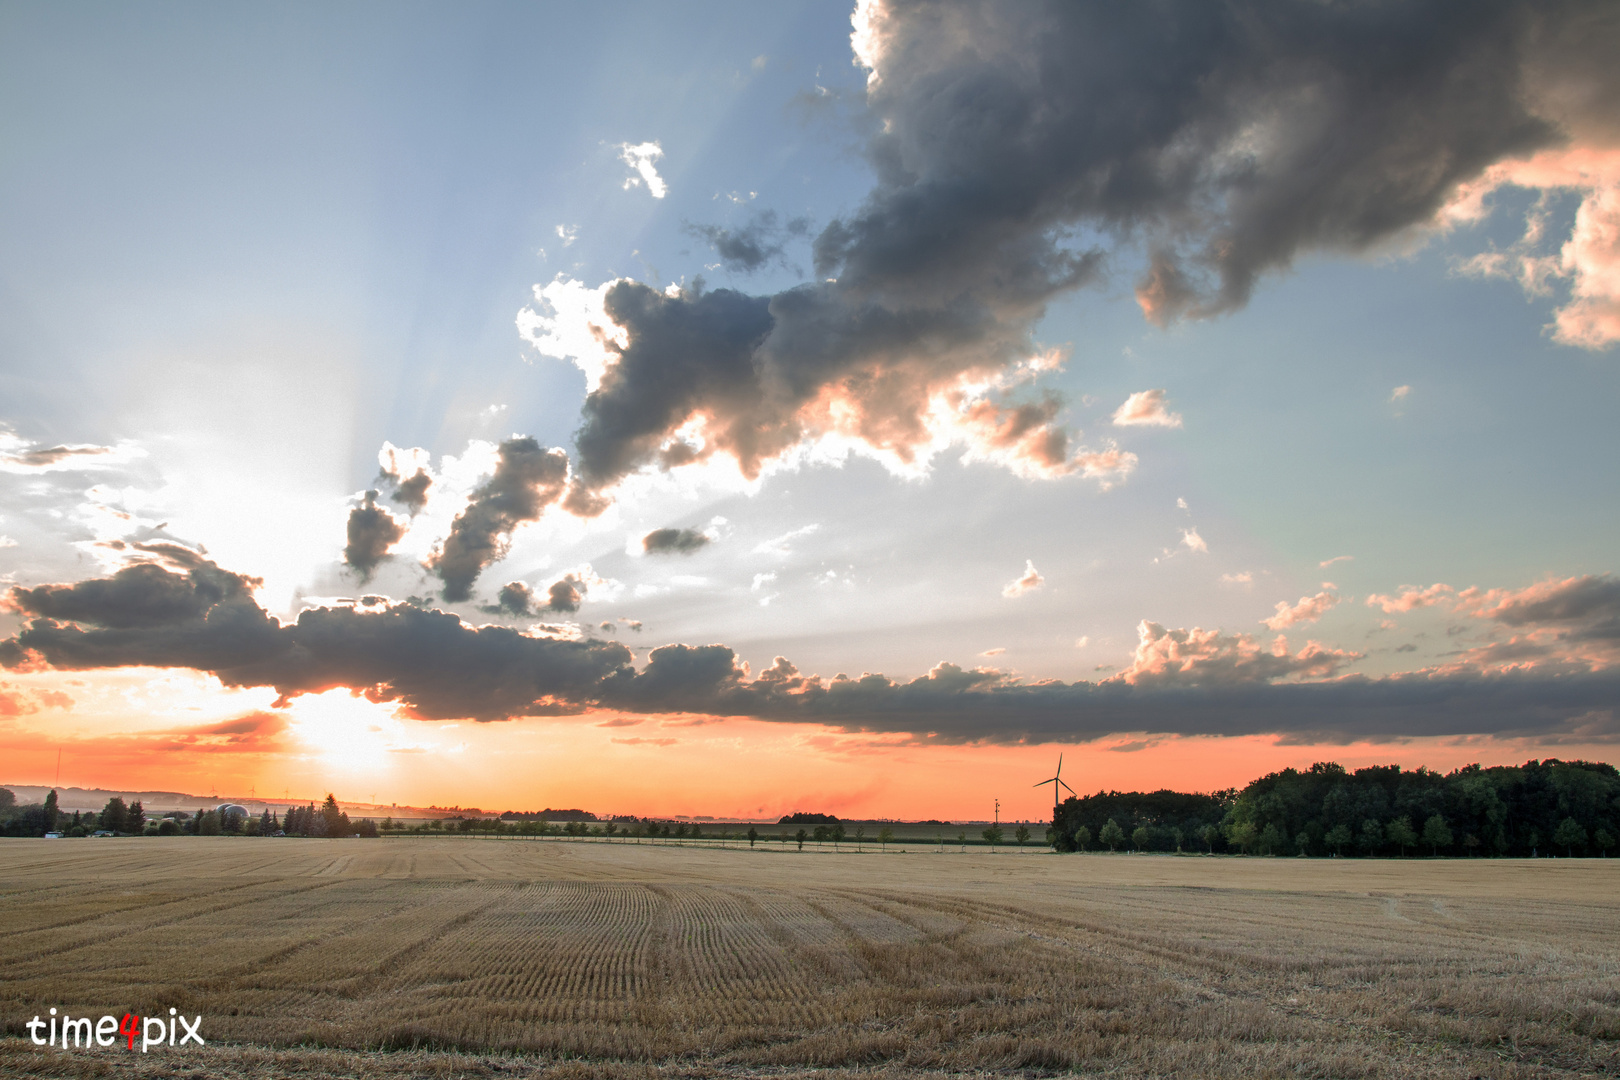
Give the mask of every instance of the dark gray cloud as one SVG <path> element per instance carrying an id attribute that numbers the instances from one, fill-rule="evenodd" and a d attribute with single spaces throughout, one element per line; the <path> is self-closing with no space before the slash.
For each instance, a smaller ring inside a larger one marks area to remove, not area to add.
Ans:
<path id="1" fill-rule="evenodd" d="M 1557 628 L 1575 640 L 1620 640 L 1620 578 L 1605 574 L 1591 575 L 1533 586 L 1513 593 L 1490 596 L 1494 603 L 1488 603 L 1477 613 L 1514 628 L 1544 626 Z"/>
<path id="2" fill-rule="evenodd" d="M 785 246 L 790 239 L 808 237 L 810 224 L 807 218 L 794 218 L 779 226 L 776 212 L 769 210 L 756 214 L 744 225 L 732 227 L 709 225 L 687 225 L 686 229 L 691 235 L 704 239 L 712 245 L 725 268 L 734 272 L 751 273 L 773 262 L 785 265 Z"/>
<path id="3" fill-rule="evenodd" d="M 709 544 L 711 539 L 705 534 L 690 529 L 670 528 L 661 528 L 648 533 L 642 540 L 643 551 L 647 554 L 690 554 Z"/>
<path id="4" fill-rule="evenodd" d="M 373 700 L 395 702 L 422 718 L 497 720 L 519 716 L 579 713 L 615 675 L 633 674 L 631 651 L 616 643 L 535 637 L 499 626 L 470 627 L 454 615 L 405 603 L 372 608 L 326 607 L 303 611 L 291 625 L 282 625 L 259 606 L 251 594 L 258 580 L 226 571 L 196 553 L 174 545 L 139 545 L 152 561 L 123 568 L 108 578 L 10 591 L 7 604 L 30 620 L 17 636 L 0 642 L 0 664 L 13 668 L 41 660 L 62 671 L 131 666 L 189 668 L 214 674 L 226 687 L 269 686 L 286 698 L 344 686 Z"/>
<path id="5" fill-rule="evenodd" d="M 420 511 L 425 505 L 433 480 L 426 470 L 418 469 L 415 473 L 406 478 L 399 480 L 390 498 L 403 505 L 413 514 Z"/>
<path id="6" fill-rule="evenodd" d="M 526 583 L 519 581 L 507 583 L 499 592 L 496 604 L 481 608 L 485 613 L 518 617 L 535 617 L 548 613 L 575 613 L 581 608 L 587 589 L 587 583 L 579 573 L 569 573 L 547 587 L 545 604 L 537 604 L 538 597 Z"/>
<path id="7" fill-rule="evenodd" d="M 386 510 L 376 504 L 377 490 L 368 490 L 361 505 L 352 509 L 347 524 L 347 543 L 344 550 L 344 562 L 359 572 L 361 581 L 367 581 L 375 569 L 407 531 L 405 525 Z"/>
<path id="8" fill-rule="evenodd" d="M 1129 672 L 1106 681 L 1026 683 L 1001 672 L 943 664 L 913 680 L 894 680 L 880 674 L 825 679 L 804 675 L 782 657 L 755 678 L 724 644 L 654 648 L 638 673 L 629 650 L 616 642 L 535 636 L 497 626 L 471 627 L 453 615 L 408 603 L 311 608 L 287 626 L 268 616 L 251 596 L 256 580 L 229 572 L 177 544 L 147 544 L 138 549 L 149 561 L 123 568 L 108 578 L 10 591 L 7 605 L 28 619 L 21 633 L 0 643 L 0 664 L 13 669 L 42 661 L 63 671 L 133 666 L 192 668 L 214 674 L 227 686 L 269 686 L 286 698 L 343 686 L 425 718 L 494 720 L 607 708 L 630 713 L 752 717 L 777 722 L 826 724 L 846 730 L 909 734 L 928 741 L 1021 743 L 1090 740 L 1120 732 L 1210 735 L 1277 734 L 1299 742 L 1471 735 L 1620 742 L 1620 668 L 1604 666 L 1486 670 L 1461 666 L 1378 678 L 1347 676 L 1297 683 L 1298 675 L 1333 673 L 1354 656 L 1308 647 L 1293 657 L 1277 657 L 1243 638 L 1154 628 Z"/>
<path id="9" fill-rule="evenodd" d="M 1141 251 L 1149 257 L 1137 297 L 1154 322 L 1216 315 L 1245 304 L 1258 280 L 1309 251 L 1359 252 L 1431 222 L 1444 204 L 1492 163 L 1554 145 L 1613 105 L 1601 96 L 1620 38 L 1612 4 L 1442 0 L 1384 3 L 1145 2 L 980 4 L 896 1 L 872 7 L 869 157 L 879 180 L 858 211 L 829 223 L 813 241 L 816 282 L 767 297 L 696 287 L 675 297 L 626 281 L 609 290 L 605 309 L 629 340 L 585 405 L 579 440 L 580 474 L 595 491 L 644 466 L 674 467 L 719 452 L 735 454 L 747 476 L 808 436 L 834 430 L 907 461 L 931 442 L 929 407 L 967 377 L 1001 374 L 1036 351 L 1030 333 L 1053 297 L 1100 279 L 1113 251 Z M 704 232 L 741 267 L 773 258 L 772 245 L 747 228 Z M 1027 442 L 1049 457 L 1070 448 L 1054 415 Z M 696 416 L 705 417 L 704 445 L 686 445 L 674 433 Z M 594 506 L 582 488 L 571 505 L 586 513 Z M 1006 425 L 995 416 L 979 417 L 993 431 Z"/>
<path id="10" fill-rule="evenodd" d="M 511 534 L 520 524 L 537 520 L 546 508 L 559 500 L 567 487 L 569 474 L 568 456 L 563 450 L 542 448 L 534 438 L 522 437 L 507 440 L 498 446 L 498 464 L 491 479 L 474 492 L 471 503 L 453 522 L 449 534 L 426 563 L 444 582 L 444 597 L 451 602 L 469 600 L 473 584 L 483 569 L 505 556 Z"/>

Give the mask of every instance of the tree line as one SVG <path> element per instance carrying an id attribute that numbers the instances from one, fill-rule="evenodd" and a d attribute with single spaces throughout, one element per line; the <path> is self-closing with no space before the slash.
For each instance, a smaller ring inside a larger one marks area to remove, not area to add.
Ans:
<path id="1" fill-rule="evenodd" d="M 1259 778 L 1243 788 L 1196 795 L 1165 790 L 1147 793 L 1102 792 L 1092 796 L 1067 798 L 1056 813 L 1047 838 L 1057 851 L 1193 851 L 1271 855 L 1344 856 L 1401 856 L 1414 854 L 1472 856 L 1607 856 L 1620 839 L 1620 772 L 1607 763 L 1550 759 L 1492 768 L 1471 765 L 1444 775 L 1422 768 L 1407 771 L 1398 766 L 1370 766 L 1352 772 L 1335 763 L 1318 763 L 1305 770 L 1287 769 Z"/>
<path id="2" fill-rule="evenodd" d="M 138 799 L 126 805 L 122 797 L 112 797 L 100 812 L 59 811 L 57 791 L 51 790 L 41 803 L 18 805 L 13 791 L 0 787 L 0 835 L 22 837 L 56 834 L 68 837 L 99 835 L 222 835 L 335 837 L 379 835 L 376 824 L 367 818 L 353 823 L 330 792 L 321 806 L 291 807 L 280 817 L 267 808 L 259 815 L 200 808 L 194 813 L 174 811 L 155 817 L 149 816 Z"/>

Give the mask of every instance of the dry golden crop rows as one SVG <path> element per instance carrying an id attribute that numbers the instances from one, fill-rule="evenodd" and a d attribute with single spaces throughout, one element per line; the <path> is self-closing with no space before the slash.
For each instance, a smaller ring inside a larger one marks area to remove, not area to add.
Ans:
<path id="1" fill-rule="evenodd" d="M 7 1030 L 0 1070 L 74 1076 L 110 1066 L 142 1072 L 196 1063 L 219 1075 L 333 1071 L 380 1076 L 454 1070 L 585 1070 L 592 1075 L 748 1075 L 750 1070 L 879 1067 L 908 1071 L 1093 1071 L 1128 1075 L 1581 1076 L 1620 1072 L 1620 861 L 1380 862 L 1016 854 L 713 850 L 619 843 L 407 838 L 365 841 L 178 838 L 80 841 L 0 841 L 0 994 Z M 133 1062 L 128 1051 L 37 1051 L 20 1038 L 22 1022 L 53 1005 L 81 1014 L 201 1012 L 210 1047 Z"/>

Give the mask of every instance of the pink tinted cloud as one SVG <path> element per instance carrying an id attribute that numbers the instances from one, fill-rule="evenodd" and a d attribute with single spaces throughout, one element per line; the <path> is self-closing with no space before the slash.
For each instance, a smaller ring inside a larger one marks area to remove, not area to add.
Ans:
<path id="1" fill-rule="evenodd" d="M 1302 622 L 1314 622 L 1341 601 L 1335 593 L 1324 590 L 1313 596 L 1301 597 L 1298 603 L 1291 606 L 1285 602 L 1278 602 L 1275 606 L 1276 614 L 1269 618 L 1260 621 L 1273 631 L 1279 631 Z"/>
<path id="2" fill-rule="evenodd" d="M 1476 182 L 1466 187 L 1445 213 L 1452 220 L 1479 220 L 1487 215 L 1484 198 L 1501 187 L 1513 186 L 1546 192 L 1577 191 L 1582 198 L 1569 236 L 1555 254 L 1545 253 L 1543 242 L 1548 223 L 1545 202 L 1538 202 L 1528 213 L 1524 237 L 1507 250 L 1486 252 L 1460 264 L 1463 273 L 1515 279 L 1529 295 L 1547 295 L 1554 279 L 1569 282 L 1570 299 L 1556 311 L 1550 328 L 1553 338 L 1563 344 L 1594 350 L 1608 347 L 1620 340 L 1620 150 L 1577 145 L 1540 152 L 1526 160 L 1498 162 Z"/>
<path id="3" fill-rule="evenodd" d="M 1151 389 L 1131 394 L 1112 416 L 1112 422 L 1117 426 L 1152 426 L 1177 428 L 1183 425 L 1182 415 L 1168 411 L 1165 401 L 1166 391 L 1162 389 Z"/>
<path id="4" fill-rule="evenodd" d="M 1291 653 L 1286 639 L 1279 635 L 1268 647 L 1247 634 L 1223 634 L 1217 630 L 1189 629 L 1168 629 L 1159 624 L 1144 620 L 1138 626 L 1139 641 L 1131 666 L 1110 679 L 1145 688 L 1188 686 L 1225 686 L 1260 683 L 1291 676 L 1326 678 L 1337 674 L 1341 667 L 1361 657 L 1358 653 L 1326 648 L 1311 640 L 1297 653 Z"/>
<path id="5" fill-rule="evenodd" d="M 1014 599 L 1040 588 L 1044 585 L 1044 577 L 1036 570 L 1031 560 L 1026 560 L 1026 569 L 1023 575 L 1003 588 L 1002 594 L 1005 598 Z"/>
<path id="6" fill-rule="evenodd" d="M 1379 594 L 1372 594 L 1367 597 L 1366 604 L 1370 607 L 1381 607 L 1386 614 L 1409 612 L 1416 609 L 1433 606 L 1450 598 L 1456 592 L 1452 587 L 1443 583 L 1436 583 L 1426 588 L 1403 585 L 1399 594 L 1394 596 Z"/>

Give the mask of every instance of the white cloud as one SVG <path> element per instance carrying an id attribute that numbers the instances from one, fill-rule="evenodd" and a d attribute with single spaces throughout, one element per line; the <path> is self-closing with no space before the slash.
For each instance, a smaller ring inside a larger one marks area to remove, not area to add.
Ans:
<path id="1" fill-rule="evenodd" d="M 1182 530 L 1181 543 L 1191 551 L 1208 553 L 1208 544 L 1199 534 L 1196 528 Z"/>
<path id="2" fill-rule="evenodd" d="M 790 542 L 798 538 L 812 534 L 819 529 L 819 524 L 813 523 L 762 542 L 752 549 L 751 554 L 761 554 L 785 557 L 791 553 Z"/>
<path id="3" fill-rule="evenodd" d="M 1113 414 L 1112 421 L 1116 426 L 1145 426 L 1182 427 L 1182 416 L 1168 411 L 1165 405 L 1165 389 L 1151 389 L 1133 393 L 1125 401 Z"/>
<path id="4" fill-rule="evenodd" d="M 654 162 L 664 155 L 659 142 L 653 141 L 638 144 L 620 143 L 620 159 L 634 169 L 638 175 L 627 178 L 622 186 L 627 190 L 644 183 L 652 197 L 662 199 L 667 193 L 667 185 L 657 172 Z"/>
<path id="5" fill-rule="evenodd" d="M 1319 568 L 1325 568 L 1340 562 L 1353 561 L 1354 556 L 1348 555 L 1341 555 L 1324 560 L 1319 563 Z"/>
<path id="6" fill-rule="evenodd" d="M 1023 575 L 1003 588 L 1002 594 L 1005 598 L 1012 599 L 1022 596 L 1041 587 L 1044 583 L 1044 577 L 1036 570 L 1031 560 L 1026 560 L 1026 569 Z"/>
<path id="7" fill-rule="evenodd" d="M 1254 576 L 1251 571 L 1242 571 L 1222 574 L 1220 578 L 1221 583 L 1231 585 L 1247 585 L 1252 584 Z"/>
<path id="8" fill-rule="evenodd" d="M 1394 388 L 1391 393 L 1389 400 L 1390 403 L 1399 403 L 1404 401 L 1409 395 L 1412 389 L 1411 385 L 1402 385 Z"/>

